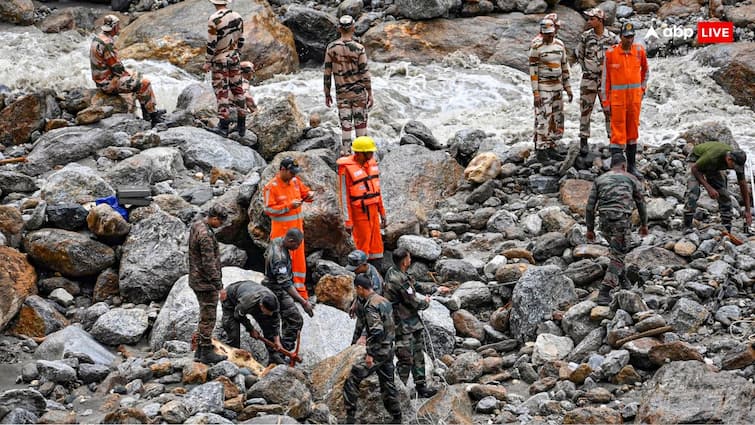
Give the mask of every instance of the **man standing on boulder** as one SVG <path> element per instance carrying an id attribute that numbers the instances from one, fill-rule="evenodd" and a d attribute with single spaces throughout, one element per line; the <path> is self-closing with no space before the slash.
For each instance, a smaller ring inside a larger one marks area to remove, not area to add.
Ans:
<path id="1" fill-rule="evenodd" d="M 278 300 L 282 324 L 281 337 L 281 343 L 285 349 L 290 351 L 294 349 L 297 341 L 297 333 L 303 328 L 303 319 L 295 305 L 294 302 L 301 304 L 307 314 L 312 318 L 313 314 L 313 306 L 294 289 L 291 256 L 291 252 L 297 249 L 303 240 L 303 234 L 299 229 L 293 228 L 287 231 L 284 237 L 272 239 L 265 254 L 265 277 L 262 284 L 273 292 Z"/>
<path id="2" fill-rule="evenodd" d="M 395 334 L 395 327 L 391 302 L 374 292 L 372 283 L 365 275 L 359 275 L 354 279 L 354 284 L 357 295 L 357 322 L 352 340 L 352 346 L 364 335 L 366 339 L 366 354 L 363 363 L 356 363 L 352 366 L 350 374 L 344 385 L 343 394 L 347 424 L 355 424 L 355 419 L 360 383 L 375 371 L 377 374 L 384 406 L 392 417 L 391 423 L 399 424 L 403 421 L 396 387 L 394 381 L 394 367 L 393 363 Z"/>
<path id="3" fill-rule="evenodd" d="M 240 137 L 244 137 L 246 126 L 246 117 L 245 98 L 242 83 L 240 64 L 241 60 L 240 51 L 244 43 L 243 31 L 244 25 L 241 15 L 227 8 L 228 0 L 208 0 L 215 6 L 216 12 L 211 15 L 208 21 L 208 39 L 206 49 L 206 60 L 202 68 L 204 72 L 212 71 L 212 84 L 218 104 L 219 125 L 213 130 L 220 135 L 227 136 L 229 132 L 231 104 L 236 108 L 237 130 Z"/>
<path id="4" fill-rule="evenodd" d="M 371 83 L 371 77 L 368 69 L 365 48 L 359 43 L 353 40 L 355 28 L 354 20 L 350 15 L 345 15 L 340 18 L 338 26 L 340 38 L 327 46 L 324 62 L 324 83 L 325 103 L 327 107 L 332 107 L 331 88 L 331 77 L 335 82 L 336 100 L 342 132 L 342 140 L 341 155 L 347 155 L 352 139 L 352 129 L 356 130 L 356 136 L 366 136 L 367 130 L 368 110 L 373 106 L 373 97 Z"/>
<path id="5" fill-rule="evenodd" d="M 611 170 L 597 178 L 594 183 L 588 199 L 585 216 L 587 231 L 586 236 L 588 241 L 594 241 L 595 213 L 596 205 L 600 216 L 600 228 L 604 236 L 609 242 L 609 257 L 610 261 L 599 290 L 597 301 L 598 305 L 608 305 L 611 301 L 610 291 L 619 285 L 624 273 L 624 257 L 627 252 L 631 222 L 632 202 L 636 205 L 641 223 L 639 234 L 645 237 L 648 233 L 646 209 L 641 184 L 636 177 L 626 172 L 626 160 L 622 152 L 612 154 L 611 160 Z"/>
<path id="6" fill-rule="evenodd" d="M 301 171 L 298 163 L 290 157 L 285 157 L 280 164 L 279 171 L 273 179 L 263 187 L 264 201 L 264 212 L 271 220 L 270 240 L 283 236 L 290 229 L 294 228 L 303 233 L 303 222 L 302 203 L 313 201 L 313 195 L 309 188 L 296 176 Z M 308 294 L 306 286 L 306 261 L 303 239 L 296 249 L 291 252 L 293 283 L 296 290 L 303 299 L 308 299 Z"/>
<path id="7" fill-rule="evenodd" d="M 610 47 L 605 53 L 600 91 L 603 108 L 610 113 L 610 121 L 611 137 L 609 149 L 613 153 L 626 150 L 627 171 L 638 177 L 643 177 L 636 168 L 636 157 L 641 103 L 646 90 L 649 70 L 644 46 L 634 42 L 635 29 L 633 23 L 625 22 L 622 26 L 620 44 Z"/>
<path id="8" fill-rule="evenodd" d="M 603 10 L 599 8 L 594 8 L 585 12 L 590 29 L 582 33 L 580 43 L 577 50 L 578 59 L 582 69 L 582 78 L 580 88 L 580 107 L 581 111 L 580 122 L 580 154 L 584 156 L 588 151 L 588 140 L 590 136 L 591 115 L 600 86 L 605 52 L 608 48 L 619 43 L 619 37 L 605 28 L 604 23 L 605 15 Z M 605 120 L 606 131 L 610 140 L 611 133 L 610 128 L 610 114 L 608 109 L 603 109 L 601 103 Z"/>
<path id="9" fill-rule="evenodd" d="M 377 150 L 374 140 L 368 136 L 360 136 L 353 141 L 351 148 L 354 154 L 337 159 L 338 171 L 338 198 L 345 227 L 352 235 L 356 248 L 367 254 L 368 260 L 378 267 L 383 257 L 383 246 L 381 230 L 386 224 L 386 214 L 383 204 L 380 188 L 379 168 L 374 158 L 374 154 Z"/>
<path id="10" fill-rule="evenodd" d="M 209 210 L 206 218 L 197 219 L 191 226 L 190 230 L 188 251 L 189 257 L 189 286 L 194 291 L 199 304 L 198 345 L 194 358 L 205 364 L 212 364 L 225 360 L 227 356 L 215 354 L 212 342 L 212 333 L 215 326 L 219 292 L 223 287 L 219 248 L 213 229 L 221 227 L 228 214 L 222 206 L 214 204 Z"/>
<path id="11" fill-rule="evenodd" d="M 142 118 L 150 122 L 152 127 L 163 121 L 162 116 L 165 112 L 156 110 L 156 99 L 149 80 L 141 77 L 138 72 L 129 72 L 121 62 L 114 44 L 115 38 L 120 33 L 120 19 L 114 15 L 106 15 L 102 27 L 102 31 L 94 37 L 90 49 L 90 61 L 92 78 L 98 89 L 107 94 L 112 95 L 123 93 L 134 93 L 139 101 L 142 113 Z"/>
<path id="12" fill-rule="evenodd" d="M 732 214 L 732 200 L 727 188 L 727 177 L 723 171 L 734 168 L 744 205 L 745 221 L 748 227 L 752 224 L 750 190 L 744 174 L 744 168 L 747 158 L 746 153 L 740 150 L 735 150 L 729 145 L 719 142 L 708 142 L 696 145 L 688 158 L 690 172 L 687 182 L 687 190 L 684 214 L 684 224 L 687 229 L 691 228 L 694 214 L 697 207 L 697 202 L 701 193 L 700 186 L 704 187 L 711 198 L 717 200 L 722 223 L 728 232 L 731 232 Z"/>
<path id="13" fill-rule="evenodd" d="M 566 91 L 570 103 L 573 98 L 569 82 L 569 69 L 566 52 L 563 43 L 555 38 L 555 25 L 552 20 L 544 19 L 540 24 L 541 42 L 532 45 L 529 54 L 529 68 L 534 100 L 534 106 L 537 113 L 537 127 L 535 147 L 538 161 L 543 162 L 549 160 L 559 161 L 563 159 L 558 154 L 556 150 L 557 144 L 564 132 L 564 120 L 562 92 Z"/>

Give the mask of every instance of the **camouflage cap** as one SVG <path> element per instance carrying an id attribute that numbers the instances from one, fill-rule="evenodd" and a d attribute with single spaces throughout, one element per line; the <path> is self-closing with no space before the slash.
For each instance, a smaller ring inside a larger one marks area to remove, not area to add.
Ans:
<path id="1" fill-rule="evenodd" d="M 344 15 L 340 17 L 339 22 L 339 27 L 343 29 L 349 29 L 353 27 L 354 25 L 354 19 L 352 16 L 348 15 Z"/>
<path id="2" fill-rule="evenodd" d="M 548 19 L 543 19 L 540 23 L 540 33 L 544 34 L 548 34 L 555 33 L 556 31 L 555 25 L 552 20 Z"/>
<path id="3" fill-rule="evenodd" d="M 120 20 L 117 16 L 113 15 L 106 15 L 104 18 L 103 24 L 101 27 L 102 31 L 108 32 L 113 30 L 119 22 Z"/>
<path id="4" fill-rule="evenodd" d="M 360 250 L 354 250 L 348 255 L 347 259 L 348 263 L 346 267 L 348 271 L 353 271 L 360 266 L 367 263 L 368 259 L 366 253 Z"/>
<path id="5" fill-rule="evenodd" d="M 596 7 L 585 12 L 585 15 L 589 17 L 595 17 L 599 19 L 604 20 L 605 18 L 605 12 L 601 9 Z"/>

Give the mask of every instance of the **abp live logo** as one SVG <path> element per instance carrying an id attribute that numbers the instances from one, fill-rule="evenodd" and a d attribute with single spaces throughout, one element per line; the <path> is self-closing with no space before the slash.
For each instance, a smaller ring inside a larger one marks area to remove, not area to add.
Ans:
<path id="1" fill-rule="evenodd" d="M 724 43 L 730 43 L 734 41 L 734 26 L 732 22 L 710 22 L 702 21 L 697 23 L 697 38 L 699 44 Z"/>

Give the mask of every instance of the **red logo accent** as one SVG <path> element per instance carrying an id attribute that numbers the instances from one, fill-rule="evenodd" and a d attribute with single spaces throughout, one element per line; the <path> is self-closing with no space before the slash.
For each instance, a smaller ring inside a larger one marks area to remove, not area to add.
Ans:
<path id="1" fill-rule="evenodd" d="M 702 21 L 697 23 L 697 39 L 699 44 L 720 43 L 729 43 L 734 41 L 734 26 L 732 22 L 710 22 Z"/>

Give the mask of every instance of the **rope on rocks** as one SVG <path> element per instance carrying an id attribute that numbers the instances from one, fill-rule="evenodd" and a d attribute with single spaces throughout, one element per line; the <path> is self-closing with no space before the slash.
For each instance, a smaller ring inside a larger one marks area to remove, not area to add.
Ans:
<path id="1" fill-rule="evenodd" d="M 729 332 L 732 337 L 741 341 L 755 342 L 755 318 L 748 318 L 746 319 L 742 319 L 732 322 L 729 326 Z M 746 330 L 741 327 L 735 327 L 739 324 L 747 324 L 749 329 L 750 330 Z M 748 331 L 753 333 L 747 334 Z"/>

